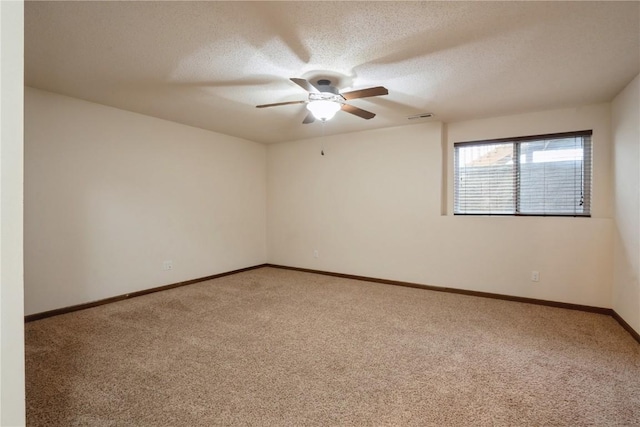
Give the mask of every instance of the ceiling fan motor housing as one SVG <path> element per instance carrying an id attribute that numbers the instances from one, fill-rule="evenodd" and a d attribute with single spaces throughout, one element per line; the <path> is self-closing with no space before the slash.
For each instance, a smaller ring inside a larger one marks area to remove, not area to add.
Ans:
<path id="1" fill-rule="evenodd" d="M 338 89 L 334 87 L 331 85 L 331 81 L 326 79 L 319 79 L 316 85 L 315 86 L 318 90 L 319 92 L 323 93 L 336 95 L 340 96 Z"/>

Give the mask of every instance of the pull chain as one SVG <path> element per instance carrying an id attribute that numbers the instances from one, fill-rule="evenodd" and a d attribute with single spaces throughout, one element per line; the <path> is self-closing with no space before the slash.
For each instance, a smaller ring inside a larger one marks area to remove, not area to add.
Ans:
<path id="1" fill-rule="evenodd" d="M 322 123 L 322 127 L 321 146 L 321 155 L 324 156 L 324 144 L 325 130 L 325 126 L 326 120 L 322 120 L 321 123 Z"/>

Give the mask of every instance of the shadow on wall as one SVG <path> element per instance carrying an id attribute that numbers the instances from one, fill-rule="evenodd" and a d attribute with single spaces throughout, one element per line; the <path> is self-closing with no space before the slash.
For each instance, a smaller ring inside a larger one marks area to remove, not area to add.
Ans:
<path id="1" fill-rule="evenodd" d="M 629 247 L 631 243 L 620 230 L 617 225 L 615 229 L 614 250 L 613 307 L 613 308 L 636 332 L 640 333 L 640 283 L 638 275 L 639 269 L 640 259 L 633 259 L 632 254 L 638 256 L 638 252 Z"/>

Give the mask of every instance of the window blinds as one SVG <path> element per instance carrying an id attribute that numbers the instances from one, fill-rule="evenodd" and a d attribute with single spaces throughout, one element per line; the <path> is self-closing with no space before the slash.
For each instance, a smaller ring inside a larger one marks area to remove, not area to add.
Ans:
<path id="1" fill-rule="evenodd" d="M 569 133 L 454 144 L 454 214 L 491 215 L 527 215 L 590 216 L 591 186 L 591 130 Z"/>

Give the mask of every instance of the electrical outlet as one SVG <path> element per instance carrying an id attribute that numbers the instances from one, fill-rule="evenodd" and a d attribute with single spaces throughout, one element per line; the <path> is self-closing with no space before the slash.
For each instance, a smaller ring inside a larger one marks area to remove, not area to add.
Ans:
<path id="1" fill-rule="evenodd" d="M 163 270 L 172 270 L 173 267 L 172 262 L 171 260 L 167 260 L 163 262 L 162 267 Z"/>
<path id="2" fill-rule="evenodd" d="M 535 282 L 539 282 L 539 272 L 537 271 L 532 271 L 531 274 L 531 281 Z"/>
<path id="3" fill-rule="evenodd" d="M 319 258 L 319 251 L 316 249 L 314 249 L 313 253 L 313 257 L 315 258 Z"/>

